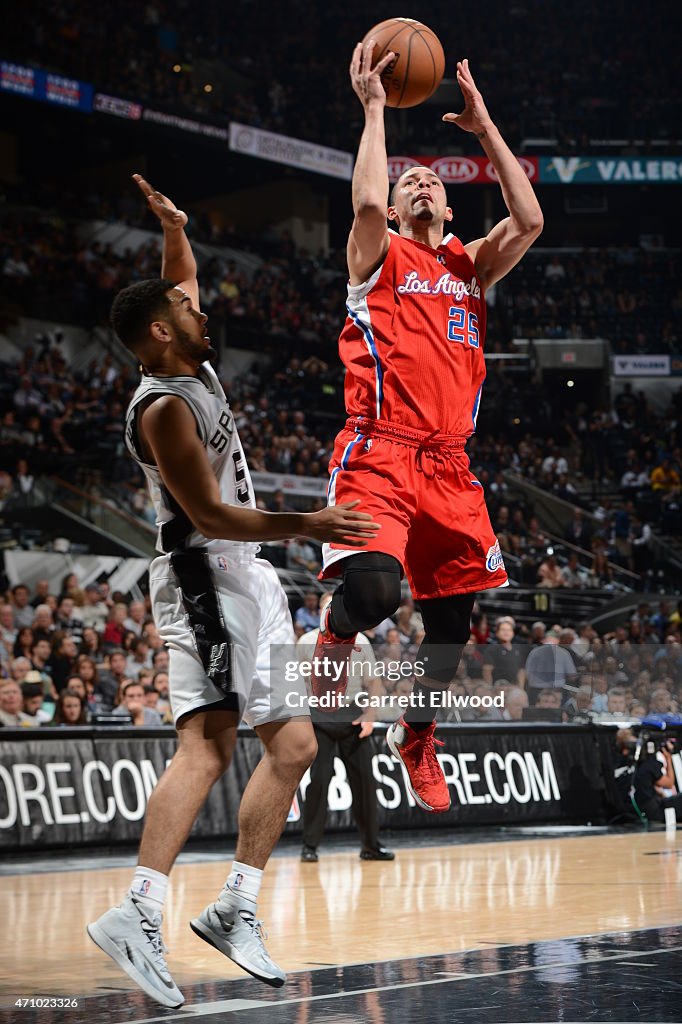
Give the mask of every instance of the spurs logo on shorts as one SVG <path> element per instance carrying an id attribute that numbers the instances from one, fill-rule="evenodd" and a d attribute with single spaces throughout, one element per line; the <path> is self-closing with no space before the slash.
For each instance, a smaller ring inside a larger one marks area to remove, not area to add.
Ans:
<path id="1" fill-rule="evenodd" d="M 224 672 L 229 661 L 229 644 L 225 643 L 221 643 L 212 645 L 207 672 L 208 678 L 213 678 L 223 672 Z"/>

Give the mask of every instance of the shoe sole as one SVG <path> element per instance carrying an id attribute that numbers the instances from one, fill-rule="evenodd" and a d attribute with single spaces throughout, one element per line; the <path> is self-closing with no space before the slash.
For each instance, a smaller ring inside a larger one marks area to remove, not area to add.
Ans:
<path id="1" fill-rule="evenodd" d="M 403 759 L 398 745 L 395 741 L 393 734 L 392 729 L 388 729 L 386 736 L 386 741 L 391 751 L 404 767 L 406 776 L 408 789 L 418 805 L 427 812 L 434 813 L 444 813 L 450 809 L 451 805 L 451 799 L 446 806 L 434 807 L 427 804 L 420 796 L 413 787 L 408 768 Z"/>
<path id="2" fill-rule="evenodd" d="M 171 1008 L 178 1008 L 185 1003 L 184 997 L 179 1001 L 170 997 L 165 997 L 161 990 L 150 985 L 148 981 L 132 963 L 125 957 L 103 929 L 96 923 L 86 925 L 87 933 L 93 942 L 121 968 L 144 992 L 161 1005 Z"/>
<path id="3" fill-rule="evenodd" d="M 242 958 L 238 950 L 234 945 L 219 937 L 198 919 L 193 919 L 189 924 L 194 933 L 214 948 L 223 954 L 256 979 L 274 988 L 282 987 L 286 979 L 260 974 Z"/>

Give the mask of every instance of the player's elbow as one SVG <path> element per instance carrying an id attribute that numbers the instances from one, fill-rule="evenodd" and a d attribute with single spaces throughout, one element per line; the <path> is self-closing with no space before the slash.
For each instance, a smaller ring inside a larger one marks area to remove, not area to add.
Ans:
<path id="1" fill-rule="evenodd" d="M 379 198 L 370 194 L 361 195 L 355 198 L 354 207 L 356 222 L 364 223 L 369 222 L 378 222 L 385 223 L 387 214 L 387 210 L 386 203 Z"/>
<path id="2" fill-rule="evenodd" d="M 534 241 L 542 233 L 544 226 L 544 218 L 541 210 L 539 208 L 529 216 L 524 226 L 526 232 Z"/>
<path id="3" fill-rule="evenodd" d="M 192 510 L 190 517 L 197 531 L 209 540 L 219 539 L 224 536 L 225 530 L 224 525 L 221 521 L 220 511 L 223 507 L 219 505 L 214 508 L 209 507 Z"/>

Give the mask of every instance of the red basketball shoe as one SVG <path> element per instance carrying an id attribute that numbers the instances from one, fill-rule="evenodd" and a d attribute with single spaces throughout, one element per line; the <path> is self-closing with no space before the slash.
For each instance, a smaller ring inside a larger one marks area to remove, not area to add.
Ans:
<path id="1" fill-rule="evenodd" d="M 440 813 L 447 811 L 451 805 L 450 793 L 443 772 L 436 755 L 435 744 L 443 746 L 442 742 L 434 738 L 436 723 L 432 723 L 427 729 L 419 731 L 413 730 L 402 718 L 388 728 L 386 737 L 389 748 L 405 767 L 409 780 L 409 788 L 416 802 L 426 811 Z"/>
<path id="2" fill-rule="evenodd" d="M 319 632 L 313 656 L 313 669 L 311 675 L 311 687 L 313 695 L 320 697 L 326 694 L 333 695 L 331 710 L 339 710 L 343 705 L 337 703 L 346 693 L 350 660 L 356 644 L 357 634 L 349 638 L 338 638 L 329 629 L 329 618 L 331 609 L 328 607 L 322 612 Z"/>

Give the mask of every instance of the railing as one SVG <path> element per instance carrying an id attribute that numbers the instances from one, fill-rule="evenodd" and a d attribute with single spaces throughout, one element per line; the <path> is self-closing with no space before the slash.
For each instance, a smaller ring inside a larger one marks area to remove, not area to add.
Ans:
<path id="1" fill-rule="evenodd" d="M 150 524 L 118 507 L 109 500 L 93 492 L 87 492 L 53 475 L 45 483 L 46 500 L 57 509 L 74 518 L 83 520 L 96 529 L 109 536 L 138 556 L 145 557 L 153 557 L 156 531 Z"/>
<path id="2" fill-rule="evenodd" d="M 504 477 L 513 489 L 531 497 L 535 506 L 541 507 L 546 516 L 550 518 L 560 527 L 566 527 L 570 521 L 577 506 L 582 511 L 585 519 L 597 524 L 600 520 L 587 510 L 543 489 L 510 471 L 504 471 Z M 640 575 L 612 561 L 608 561 L 607 565 L 619 585 L 628 589 L 636 588 L 643 582 Z M 567 541 L 560 535 L 549 531 L 543 526 L 542 531 L 551 541 L 591 560 L 594 554 Z"/>

